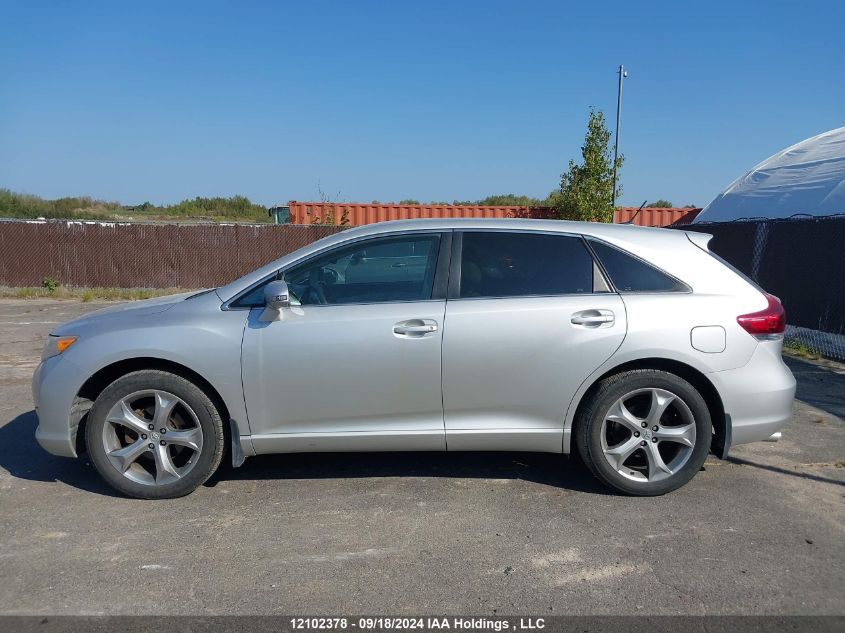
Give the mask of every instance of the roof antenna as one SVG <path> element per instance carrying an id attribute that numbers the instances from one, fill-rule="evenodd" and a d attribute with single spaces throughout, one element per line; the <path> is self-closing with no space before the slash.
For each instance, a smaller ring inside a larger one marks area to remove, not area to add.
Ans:
<path id="1" fill-rule="evenodd" d="M 628 225 L 633 224 L 634 219 L 636 218 L 640 211 L 644 208 L 647 203 L 647 200 L 642 203 L 642 204 L 637 210 L 631 218 L 627 221 L 620 223 L 621 224 Z"/>

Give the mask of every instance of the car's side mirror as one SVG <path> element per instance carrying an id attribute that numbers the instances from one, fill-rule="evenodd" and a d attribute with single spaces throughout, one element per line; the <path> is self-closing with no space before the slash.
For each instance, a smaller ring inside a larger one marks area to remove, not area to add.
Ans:
<path id="1" fill-rule="evenodd" d="M 269 283 L 265 287 L 264 291 L 265 307 L 277 310 L 290 307 L 291 304 L 288 285 L 284 280 L 277 280 Z"/>
<path id="2" fill-rule="evenodd" d="M 285 308 L 289 308 L 291 304 L 289 291 L 287 283 L 282 280 L 276 280 L 267 284 L 264 289 L 264 293 L 265 307 L 259 318 L 260 322 L 269 322 L 281 320 L 281 310 Z"/>

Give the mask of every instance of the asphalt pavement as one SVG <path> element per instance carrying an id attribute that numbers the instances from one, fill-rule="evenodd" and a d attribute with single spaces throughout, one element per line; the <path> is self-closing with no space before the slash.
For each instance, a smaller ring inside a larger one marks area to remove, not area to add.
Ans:
<path id="1" fill-rule="evenodd" d="M 88 461 L 49 456 L 35 443 L 30 381 L 45 335 L 58 323 L 101 306 L 73 301 L 0 300 L 0 490 L 0 614 L 511 614 L 844 614 L 845 602 L 845 366 L 789 359 L 799 384 L 795 413 L 780 442 L 737 446 L 726 461 L 711 458 L 692 482 L 677 492 L 656 499 L 614 495 L 597 483 L 579 462 L 554 455 L 504 453 L 285 455 L 251 458 L 238 470 L 227 469 L 189 497 L 164 502 L 122 499 L 101 482 Z"/>

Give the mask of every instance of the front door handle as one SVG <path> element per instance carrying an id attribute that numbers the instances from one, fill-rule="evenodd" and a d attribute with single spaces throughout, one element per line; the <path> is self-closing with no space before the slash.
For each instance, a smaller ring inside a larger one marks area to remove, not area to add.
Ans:
<path id="1" fill-rule="evenodd" d="M 571 316 L 571 322 L 573 325 L 590 328 L 609 327 L 614 323 L 615 319 L 614 313 L 610 310 L 602 309 L 592 309 L 577 312 Z"/>
<path id="2" fill-rule="evenodd" d="M 393 333 L 403 337 L 421 337 L 438 331 L 438 325 L 436 321 L 428 319 L 412 319 L 394 324 Z"/>

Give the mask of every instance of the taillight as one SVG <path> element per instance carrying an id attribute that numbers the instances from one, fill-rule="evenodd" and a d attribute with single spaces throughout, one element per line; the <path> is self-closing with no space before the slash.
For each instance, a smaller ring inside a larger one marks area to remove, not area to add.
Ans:
<path id="1" fill-rule="evenodd" d="M 779 299 L 771 294 L 765 293 L 769 305 L 762 311 L 737 316 L 737 323 L 750 334 L 759 340 L 776 340 L 783 337 L 786 323 L 784 309 Z"/>

